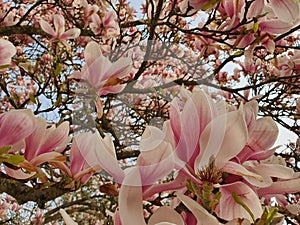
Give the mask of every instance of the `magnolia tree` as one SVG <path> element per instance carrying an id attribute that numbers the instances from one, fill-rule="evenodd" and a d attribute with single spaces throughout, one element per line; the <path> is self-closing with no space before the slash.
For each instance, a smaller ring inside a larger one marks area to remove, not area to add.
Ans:
<path id="1" fill-rule="evenodd" d="M 299 48 L 300 2 L 296 0 L 148 0 L 144 2 L 135 1 L 73 0 L 4 1 L 0 2 L 0 86 L 1 90 L 0 139 L 0 206 L 1 224 L 64 224 L 103 224 L 129 225 L 158 224 L 194 225 L 205 224 L 256 224 L 299 224 L 300 202 L 300 142 L 282 143 L 284 147 L 275 146 L 278 134 L 278 123 L 299 136 L 300 102 L 300 52 Z"/>

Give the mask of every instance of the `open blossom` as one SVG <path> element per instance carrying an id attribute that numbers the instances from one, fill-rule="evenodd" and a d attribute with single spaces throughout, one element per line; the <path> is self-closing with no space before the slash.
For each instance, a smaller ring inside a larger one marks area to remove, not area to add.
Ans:
<path id="1" fill-rule="evenodd" d="M 38 167 L 40 164 L 47 162 L 55 164 L 59 164 L 65 162 L 65 157 L 60 152 L 64 150 L 67 145 L 69 141 L 69 122 L 64 122 L 57 127 L 53 125 L 49 127 L 45 119 L 41 118 L 36 118 L 34 128 L 31 133 L 24 138 L 25 146 L 25 151 L 24 155 L 25 161 L 20 164 L 20 167 L 27 169 L 29 173 L 24 173 L 21 169 L 15 170 L 6 167 L 6 171 L 9 176 L 19 179 L 26 179 L 32 176 L 37 172 L 42 173 Z"/>
<path id="2" fill-rule="evenodd" d="M 16 53 L 16 49 L 14 45 L 10 42 L 6 40 L 2 39 L 0 39 L 0 53 L 1 51 L 0 58 L 0 72 L 2 66 L 6 66 L 10 64 L 11 63 L 11 59 Z"/>
<path id="3" fill-rule="evenodd" d="M 52 27 L 48 22 L 42 19 L 40 21 L 40 25 L 43 30 L 47 33 L 51 35 L 53 39 L 59 40 L 61 41 L 65 41 L 69 39 L 73 39 L 77 38 L 80 34 L 80 29 L 76 28 L 68 29 L 70 30 L 65 31 L 65 20 L 63 16 L 59 14 L 55 14 L 54 16 L 53 14 L 53 18 L 54 30 Z"/>
<path id="4" fill-rule="evenodd" d="M 94 88 L 100 96 L 105 95 L 109 93 L 119 93 L 125 88 L 126 84 L 121 84 L 122 79 L 128 75 L 130 71 L 131 67 L 131 60 L 128 58 L 122 58 L 115 62 L 110 62 L 109 59 L 103 56 L 100 47 L 96 42 L 92 41 L 86 47 L 84 53 L 86 64 L 83 68 L 81 72 L 78 72 L 73 75 L 73 78 L 81 79 L 87 82 L 89 86 Z"/>

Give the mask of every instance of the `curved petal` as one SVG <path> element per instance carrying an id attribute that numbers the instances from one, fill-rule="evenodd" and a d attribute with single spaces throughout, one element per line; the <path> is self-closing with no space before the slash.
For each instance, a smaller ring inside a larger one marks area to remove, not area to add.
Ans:
<path id="1" fill-rule="evenodd" d="M 16 49 L 14 45 L 10 42 L 6 40 L 2 39 L 0 39 L 0 53 L 1 51 L 0 60 L 0 66 L 5 65 L 9 65 L 11 63 L 11 59 L 16 53 Z"/>
<path id="2" fill-rule="evenodd" d="M 219 225 L 219 223 L 217 219 L 213 216 L 197 202 L 195 201 L 191 198 L 179 192 L 175 194 L 177 195 L 177 197 L 193 214 L 196 217 L 197 221 L 197 225 L 208 225 L 206 224 L 213 225 Z"/>
<path id="3" fill-rule="evenodd" d="M 141 153 L 148 151 L 154 150 L 155 149 L 164 142 L 165 136 L 165 135 L 159 128 L 152 126 L 147 126 L 144 131 L 140 142 L 140 149 Z"/>
<path id="4" fill-rule="evenodd" d="M 167 191 L 172 191 L 179 190 L 186 187 L 186 181 L 188 178 L 185 174 L 180 171 L 179 172 L 179 173 L 174 180 L 171 181 L 166 183 L 161 183 L 155 184 L 150 187 L 143 190 L 143 199 L 146 199 L 151 196 L 160 192 Z"/>
<path id="5" fill-rule="evenodd" d="M 202 169 L 208 165 L 211 157 L 215 157 L 215 163 L 217 168 L 222 168 L 226 162 L 238 154 L 242 149 L 245 145 L 248 137 L 247 129 L 243 114 L 241 110 L 237 110 L 222 115 L 215 118 L 211 122 L 205 129 L 202 134 L 200 138 L 200 148 L 201 150 L 199 155 L 195 162 L 195 168 Z"/>
<path id="6" fill-rule="evenodd" d="M 115 62 L 111 64 L 110 68 L 107 70 L 103 76 L 103 80 L 106 80 L 112 77 L 116 77 L 121 79 L 128 75 L 131 69 L 131 65 L 132 63 L 131 59 L 127 58 L 121 58 Z"/>
<path id="7" fill-rule="evenodd" d="M 270 186 L 272 182 L 272 180 L 261 176 L 261 175 L 251 171 L 244 167 L 244 166 L 234 162 L 229 161 L 229 162 L 226 163 L 223 168 L 222 171 L 232 174 L 244 177 L 248 182 L 256 186 L 261 187 Z"/>
<path id="8" fill-rule="evenodd" d="M 53 14 L 53 22 L 55 29 L 56 33 L 56 37 L 58 38 L 62 37 L 61 36 L 65 31 L 65 20 L 63 16 L 59 14 L 55 14 L 54 16 Z"/>
<path id="9" fill-rule="evenodd" d="M 144 219 L 144 215 L 142 193 L 141 180 L 139 172 L 137 167 L 126 169 L 126 175 L 119 194 L 119 213 L 122 225 L 146 225 Z"/>
<path id="10" fill-rule="evenodd" d="M 174 155 L 171 145 L 169 143 L 163 142 L 158 148 L 152 151 L 148 151 L 140 154 L 137 160 L 137 164 L 139 168 L 141 175 L 142 182 L 143 186 L 147 185 L 151 185 L 160 179 L 164 178 L 166 176 L 171 173 L 174 168 L 175 164 Z"/>
<path id="11" fill-rule="evenodd" d="M 104 78 L 104 74 L 108 71 L 111 66 L 111 62 L 105 57 L 104 56 L 100 56 L 100 57 L 95 58 L 93 62 L 91 64 L 87 64 L 87 69 L 82 72 L 82 74 L 81 78 L 89 81 L 91 85 L 92 85 L 95 87 L 99 86 L 105 79 Z"/>
<path id="12" fill-rule="evenodd" d="M 255 123 L 253 128 L 249 130 L 249 137 L 247 143 L 254 151 L 260 151 L 269 149 L 274 144 L 277 139 L 278 133 L 279 131 L 277 126 L 273 119 L 270 117 L 265 117 L 263 118 L 259 118 Z"/>
<path id="13" fill-rule="evenodd" d="M 27 109 L 23 109 L 19 110 L 11 110 L 11 111 L 0 114 L 0 147 L 12 145 L 17 143 L 32 133 L 35 128 L 35 122 L 36 122 L 33 114 L 31 110 Z"/>
<path id="14" fill-rule="evenodd" d="M 221 185 L 220 190 L 222 195 L 216 208 L 216 212 L 219 217 L 228 221 L 238 218 L 244 218 L 252 221 L 252 219 L 248 212 L 241 205 L 237 203 L 232 194 L 234 192 L 240 199 L 251 211 L 255 219 L 260 218 L 263 212 L 260 200 L 254 191 L 247 185 L 242 182 L 237 182 L 225 185 Z"/>
<path id="15" fill-rule="evenodd" d="M 56 37 L 56 33 L 49 23 L 42 19 L 41 19 L 39 23 L 43 31 L 44 31 L 54 37 Z"/>
<path id="16" fill-rule="evenodd" d="M 100 85 L 99 89 L 99 93 L 98 91 L 99 96 L 103 96 L 108 94 L 110 93 L 114 94 L 119 93 L 124 90 L 124 89 L 126 86 L 126 84 L 116 84 L 118 85 L 111 86 L 107 86 L 101 87 Z M 95 88 L 98 89 L 98 87 Z"/>
<path id="17" fill-rule="evenodd" d="M 24 172 L 20 169 L 15 170 L 10 168 L 6 166 L 4 166 L 5 168 L 5 170 L 8 176 L 12 177 L 16 179 L 22 179 L 20 180 L 25 179 L 23 180 L 28 179 L 36 174 L 35 172 L 26 173 Z"/>
<path id="18" fill-rule="evenodd" d="M 285 1 L 279 0 L 269 0 L 270 5 L 271 7 L 278 19 L 287 23 L 292 23 L 299 18 L 300 11 L 299 10 L 299 3 L 293 0 L 283 0 Z"/>
<path id="19" fill-rule="evenodd" d="M 248 162 L 244 163 L 248 166 L 251 166 L 251 167 L 256 173 L 261 174 L 267 175 L 271 177 L 274 177 L 282 179 L 289 179 L 294 178 L 294 176 L 295 174 L 293 169 L 283 165 L 277 164 L 267 164 L 255 162 L 252 162 L 252 165 Z"/>
<path id="20" fill-rule="evenodd" d="M 102 52 L 100 47 L 96 42 L 92 41 L 86 45 L 84 52 L 84 56 L 87 66 L 93 63 L 95 59 L 100 58 L 98 57 L 103 57 Z"/>
<path id="21" fill-rule="evenodd" d="M 74 39 L 80 36 L 81 30 L 77 28 L 74 28 L 70 29 L 65 32 L 60 36 L 60 40 L 63 40 Z"/>
<path id="22" fill-rule="evenodd" d="M 182 217 L 174 210 L 169 207 L 165 206 L 164 206 L 162 207 L 161 207 L 151 216 L 149 220 L 148 225 L 154 225 L 158 224 L 161 225 L 173 225 L 171 224 L 180 225 L 184 225 L 184 222 Z"/>
<path id="23" fill-rule="evenodd" d="M 100 137 L 98 133 L 93 134 L 91 133 L 83 133 L 78 135 L 76 141 L 80 152 L 85 160 L 89 166 L 94 167 L 100 166 L 102 168 L 112 176 L 118 183 L 122 183 L 124 177 L 124 173 L 122 169 L 121 169 L 119 165 L 116 157 L 115 150 L 111 137 L 107 136 L 106 135 L 104 139 Z"/>
<path id="24" fill-rule="evenodd" d="M 42 140 L 44 141 L 41 144 L 40 148 L 37 153 L 37 154 L 41 154 L 54 150 L 56 150 L 56 148 L 59 148 L 59 150 L 64 149 L 66 146 L 67 145 L 66 140 L 69 141 L 68 135 L 69 133 L 69 122 L 67 121 L 65 121 L 57 127 L 54 126 L 56 125 L 53 125 L 45 131 L 45 135 Z"/>
<path id="25" fill-rule="evenodd" d="M 257 190 L 257 192 L 259 195 L 260 196 L 268 195 L 281 194 L 288 194 L 295 193 L 300 191 L 300 178 L 296 179 L 291 179 L 291 180 L 272 182 L 274 183 L 270 186 L 265 188 L 261 188 Z"/>
<path id="26" fill-rule="evenodd" d="M 281 34 L 286 32 L 290 30 L 290 29 L 294 26 L 290 24 L 277 19 L 272 19 L 268 20 L 262 21 L 259 23 L 259 27 L 261 31 L 266 32 L 272 34 Z"/>
<path id="27" fill-rule="evenodd" d="M 44 139 L 46 135 L 46 131 L 47 123 L 45 119 L 43 118 L 37 118 L 36 121 L 36 125 L 35 129 L 25 140 L 26 146 L 24 155 L 26 160 L 31 161 L 36 155 L 37 157 L 37 152 L 39 151 L 40 147 L 44 142 Z"/>
<path id="28" fill-rule="evenodd" d="M 37 166 L 46 162 L 50 162 L 48 163 L 55 162 L 64 162 L 66 161 L 66 157 L 63 155 L 57 152 L 53 152 L 48 152 L 35 157 L 29 162 L 35 166 Z"/>

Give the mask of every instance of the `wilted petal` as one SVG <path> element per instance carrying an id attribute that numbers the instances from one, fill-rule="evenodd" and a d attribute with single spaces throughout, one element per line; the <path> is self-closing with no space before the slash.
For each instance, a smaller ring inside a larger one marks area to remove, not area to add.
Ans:
<path id="1" fill-rule="evenodd" d="M 66 157 L 63 155 L 57 152 L 53 152 L 55 151 L 51 152 L 48 152 L 35 157 L 29 162 L 31 163 L 35 166 L 37 166 L 46 162 L 50 162 L 48 163 L 55 162 L 64 162 L 66 161 Z"/>
<path id="2" fill-rule="evenodd" d="M 66 224 L 67 225 L 78 225 L 78 223 L 77 223 L 71 219 L 71 217 L 67 214 L 65 210 L 61 208 L 59 211 L 63 218 Z"/>
<path id="3" fill-rule="evenodd" d="M 175 194 L 177 195 L 177 197 L 193 214 L 196 218 L 198 223 L 196 224 L 199 225 L 208 225 L 206 224 L 213 225 L 219 225 L 219 224 L 218 220 L 205 209 L 197 202 L 195 201 L 191 198 L 179 192 Z"/>
<path id="4" fill-rule="evenodd" d="M 4 166 L 5 168 L 5 170 L 8 176 L 12 177 L 16 179 L 25 180 L 30 178 L 36 174 L 35 172 L 26 173 L 24 172 L 20 169 L 15 170 L 10 168 L 6 166 Z"/>
<path id="5" fill-rule="evenodd" d="M 149 220 L 148 225 L 157 225 L 155 224 L 164 225 L 174 225 L 172 224 L 179 225 L 184 225 L 184 222 L 181 216 L 174 210 L 169 207 L 165 206 L 162 207 L 160 207 L 157 211 L 156 210 Z"/>
<path id="6" fill-rule="evenodd" d="M 232 193 L 235 192 L 242 202 L 249 208 L 253 215 L 255 219 L 259 218 L 263 212 L 260 200 L 254 191 L 247 185 L 240 181 L 234 183 L 220 186 L 220 191 L 222 195 L 216 209 L 216 212 L 219 217 L 228 221 L 239 218 L 245 218 L 252 221 L 252 219 L 248 212 L 239 204 L 236 201 L 233 197 Z"/>

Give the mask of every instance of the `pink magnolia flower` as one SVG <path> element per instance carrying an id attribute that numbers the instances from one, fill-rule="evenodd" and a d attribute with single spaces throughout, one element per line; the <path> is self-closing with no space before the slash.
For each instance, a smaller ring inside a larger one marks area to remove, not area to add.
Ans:
<path id="1" fill-rule="evenodd" d="M 56 128 L 55 125 L 48 127 L 46 120 L 42 118 L 36 118 L 35 121 L 35 127 L 32 133 L 24 139 L 25 143 L 25 151 L 24 155 L 25 159 L 25 162 L 20 163 L 19 166 L 25 168 L 29 173 L 24 173 L 21 169 L 15 170 L 6 167 L 6 171 L 9 176 L 19 179 L 28 179 L 37 172 L 43 174 L 41 170 L 38 166 L 46 162 L 52 163 L 54 165 L 59 165 L 63 163 L 66 158 L 60 152 L 65 149 L 69 141 L 68 133 L 69 133 L 69 122 L 64 122 Z"/>
<path id="2" fill-rule="evenodd" d="M 269 117 L 264 117 L 257 119 L 258 105 L 257 101 L 253 100 L 245 104 L 244 109 L 245 119 L 247 124 L 248 136 L 247 142 L 243 148 L 237 156 L 240 162 L 242 163 L 248 160 L 261 160 L 269 158 L 274 153 L 275 149 L 269 150 L 274 144 L 277 139 L 278 133 L 278 128 L 275 122 Z"/>
<path id="3" fill-rule="evenodd" d="M 90 27 L 95 34 L 97 35 L 101 33 L 102 32 L 104 32 L 104 35 L 108 37 L 113 37 L 119 35 L 120 31 L 119 25 L 117 20 L 117 16 L 115 12 L 113 11 L 109 11 L 111 12 L 106 12 L 105 17 L 104 15 L 103 22 L 100 18 L 99 15 L 95 14 L 91 17 L 92 19 L 92 23 L 90 23 Z"/>
<path id="4" fill-rule="evenodd" d="M 113 63 L 109 61 L 106 57 L 103 56 L 99 45 L 95 42 L 92 41 L 86 46 L 84 54 L 86 64 L 83 68 L 81 72 L 78 72 L 73 75 L 73 78 L 85 80 L 91 86 L 96 90 L 99 95 L 105 95 L 109 93 L 119 93 L 125 88 L 126 84 L 121 84 L 122 79 L 127 76 L 131 68 L 131 60 L 128 58 L 122 58 L 117 61 Z"/>
<path id="5" fill-rule="evenodd" d="M 3 66 L 7 66 L 10 65 L 11 61 L 11 59 L 16 53 L 16 49 L 14 45 L 10 42 L 6 40 L 2 39 L 0 39 L 0 53 L 1 51 L 0 60 L 0 71 Z"/>
<path id="6" fill-rule="evenodd" d="M 118 183 L 122 183 L 124 176 L 124 171 L 120 167 L 118 163 L 114 146 L 111 136 L 106 136 L 103 138 L 97 133 L 85 133 L 79 134 L 75 136 L 70 151 L 70 159 L 71 163 L 69 172 L 67 173 L 71 176 L 76 180 L 86 183 L 89 178 L 91 173 L 98 172 L 102 169 L 109 173 Z"/>
<path id="7" fill-rule="evenodd" d="M 65 31 L 65 20 L 63 16 L 59 14 L 55 14 L 54 16 L 53 14 L 53 22 L 55 30 L 52 27 L 48 22 L 42 19 L 40 21 L 40 25 L 43 30 L 47 33 L 51 35 L 53 38 L 54 39 L 62 41 L 66 43 L 66 40 L 70 39 L 74 39 L 78 37 L 80 34 L 80 29 L 76 28 L 68 29 L 70 30 Z"/>
<path id="8" fill-rule="evenodd" d="M 0 148 L 6 146 L 10 146 L 16 144 L 20 142 L 24 143 L 24 138 L 28 137 L 34 130 L 35 129 L 36 121 L 33 114 L 31 110 L 27 109 L 22 109 L 18 110 L 11 110 L 11 111 L 0 114 Z"/>
<path id="9" fill-rule="evenodd" d="M 95 134 L 89 133 L 82 133 L 75 136 L 73 140 L 72 146 L 70 150 L 70 162 L 71 162 L 69 174 L 77 181 L 79 181 L 84 184 L 88 181 L 93 173 L 98 172 L 104 169 L 113 176 L 118 182 L 122 182 L 123 178 L 123 172 L 119 166 L 116 157 L 115 149 L 112 140 L 108 135 L 102 138 L 96 132 Z"/>

